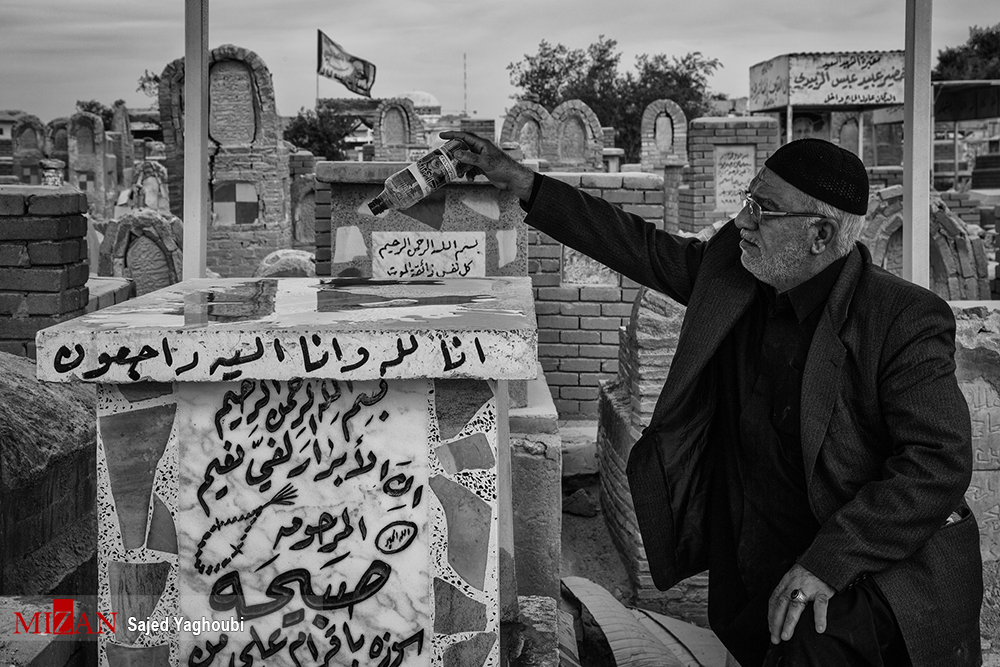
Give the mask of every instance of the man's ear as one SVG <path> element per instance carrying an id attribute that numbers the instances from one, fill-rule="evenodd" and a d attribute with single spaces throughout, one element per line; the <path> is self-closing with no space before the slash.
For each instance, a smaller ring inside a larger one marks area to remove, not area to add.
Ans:
<path id="1" fill-rule="evenodd" d="M 818 255 L 831 250 L 840 232 L 840 222 L 832 218 L 823 218 L 814 225 L 817 231 L 809 251 L 814 255 Z"/>

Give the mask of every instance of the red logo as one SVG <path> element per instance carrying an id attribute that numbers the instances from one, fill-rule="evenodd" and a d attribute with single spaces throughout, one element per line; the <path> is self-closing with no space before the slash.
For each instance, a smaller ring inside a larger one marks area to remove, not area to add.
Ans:
<path id="1" fill-rule="evenodd" d="M 82 611 L 77 615 L 75 611 L 75 599 L 53 599 L 52 611 L 36 612 L 27 620 L 21 612 L 15 612 L 15 625 L 14 634 L 44 634 L 65 635 L 114 633 L 117 612 L 112 612 L 110 623 L 104 615 L 98 612 L 96 616 L 96 628 L 92 624 L 86 613 Z"/>

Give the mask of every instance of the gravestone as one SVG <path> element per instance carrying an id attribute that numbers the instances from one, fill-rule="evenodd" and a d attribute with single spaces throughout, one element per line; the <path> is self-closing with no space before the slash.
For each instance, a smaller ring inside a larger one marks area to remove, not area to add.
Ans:
<path id="1" fill-rule="evenodd" d="M 671 100 L 661 99 L 650 103 L 644 111 L 641 123 L 641 170 L 662 175 L 664 179 L 664 221 L 666 231 L 677 232 L 680 228 L 679 199 L 679 189 L 683 182 L 683 173 L 688 161 L 687 142 L 687 118 L 679 106 Z"/>
<path id="2" fill-rule="evenodd" d="M 514 142 L 519 144 L 524 159 L 532 160 L 547 159 L 556 152 L 552 142 L 554 138 L 552 117 L 550 113 L 540 105 L 530 101 L 520 100 L 507 112 L 501 131 L 500 142 Z"/>
<path id="3" fill-rule="evenodd" d="M 88 112 L 78 112 L 70 118 L 68 145 L 68 182 L 86 195 L 91 213 L 103 217 L 105 212 L 106 198 L 106 180 L 107 164 L 105 152 L 105 133 L 101 116 Z"/>
<path id="4" fill-rule="evenodd" d="M 556 152 L 554 156 L 542 156 L 548 159 L 552 168 L 556 170 L 581 171 L 603 171 L 604 134 L 600 122 L 589 106 L 579 100 L 569 100 L 559 105 L 552 111 L 551 118 L 554 132 Z"/>
<path id="5" fill-rule="evenodd" d="M 779 147 L 778 122 L 771 117 L 739 117 L 713 118 L 707 117 L 691 120 L 688 130 L 688 155 L 691 172 L 685 176 L 683 185 L 678 190 L 678 225 L 681 231 L 697 233 L 719 221 L 730 219 L 740 210 L 742 203 L 739 191 L 749 186 L 751 180 L 767 158 Z"/>
<path id="6" fill-rule="evenodd" d="M 168 175 L 166 169 L 160 162 L 147 160 L 138 164 L 133 171 L 132 178 L 129 204 L 131 208 L 149 208 L 165 214 L 170 214 L 170 207 L 168 181 Z"/>
<path id="7" fill-rule="evenodd" d="M 295 176 L 291 186 L 292 239 L 293 247 L 311 250 L 315 248 L 315 214 L 316 208 L 315 179 L 314 174 L 303 174 Z"/>
<path id="8" fill-rule="evenodd" d="M 46 136 L 45 143 L 47 156 L 52 159 L 61 160 L 65 165 L 63 171 L 63 179 L 66 180 L 68 176 L 67 168 L 69 161 L 69 127 L 70 121 L 68 117 L 60 117 L 49 122 L 46 126 Z"/>
<path id="9" fill-rule="evenodd" d="M 932 193 L 930 205 L 930 257 L 931 279 L 930 289 L 946 300 L 987 300 L 991 298 L 989 283 L 989 267 L 983 239 L 979 235 L 979 228 L 969 224 L 953 213 L 937 194 Z M 871 196 L 861 238 L 871 251 L 873 263 L 897 275 L 902 276 L 903 187 L 898 185 L 876 191 Z"/>
<path id="10" fill-rule="evenodd" d="M 415 111 L 413 101 L 407 98 L 394 98 L 381 101 L 375 112 L 375 124 L 373 129 L 374 161 L 386 161 L 413 162 L 427 152 L 430 148 L 422 121 Z"/>
<path id="11" fill-rule="evenodd" d="M 99 274 L 127 278 L 135 282 L 137 296 L 169 286 L 180 281 L 183 267 L 183 225 L 180 220 L 170 214 L 148 209 L 136 209 L 109 223 L 102 244 Z"/>
<path id="12" fill-rule="evenodd" d="M 14 175 L 18 177 L 23 184 L 30 185 L 40 185 L 42 181 L 42 175 L 39 163 L 45 156 L 45 127 L 36 116 L 28 114 L 20 114 L 15 118 L 11 133 L 13 141 L 13 163 Z"/>
<path id="13" fill-rule="evenodd" d="M 319 162 L 316 169 L 317 235 L 317 273 L 321 275 L 349 275 L 387 279 L 436 279 L 446 277 L 474 277 L 527 275 L 527 231 L 513 194 L 495 189 L 481 176 L 471 183 L 461 180 L 447 185 L 405 211 L 389 210 L 377 216 L 371 214 L 366 203 L 381 191 L 385 178 L 406 165 L 399 163 Z"/>
<path id="14" fill-rule="evenodd" d="M 138 631 L 119 621 L 120 631 L 98 637 L 102 664 L 123 664 L 121 654 L 160 650 L 159 664 L 181 665 L 259 660 L 272 664 L 500 666 L 500 623 L 506 590 L 500 581 L 505 531 L 510 530 L 510 456 L 507 432 L 506 380 L 534 376 L 536 343 L 530 281 L 525 277 L 406 284 L 306 279 L 202 280 L 180 284 L 46 331 L 39 341 L 39 373 L 45 380 L 97 382 L 97 466 L 100 540 L 98 612 L 157 622 Z"/>
<path id="15" fill-rule="evenodd" d="M 255 52 L 232 45 L 222 45 L 212 50 L 209 59 L 209 148 L 211 212 L 212 216 L 207 245 L 207 265 L 222 276 L 250 276 L 265 256 L 292 243 L 290 218 L 288 208 L 290 180 L 288 148 L 281 138 L 280 122 L 275 108 L 273 82 L 267 66 Z M 171 211 L 176 215 L 182 215 L 184 167 L 183 102 L 184 59 L 178 59 L 167 65 L 162 74 L 159 92 L 160 117 L 163 127 Z"/>
<path id="16" fill-rule="evenodd" d="M 119 191 L 126 190 L 131 186 L 133 179 L 133 171 L 136 159 L 134 141 L 132 133 L 129 112 L 124 103 L 120 101 L 115 104 L 113 109 L 112 132 L 116 134 L 111 148 L 116 158 L 116 182 Z"/>
<path id="17" fill-rule="evenodd" d="M 981 635 L 986 638 L 1000 637 L 1000 609 L 995 602 L 1000 594 L 1000 395 L 997 390 L 1000 373 L 1000 311 L 986 307 L 963 307 L 956 303 L 953 307 L 956 318 L 956 374 L 970 411 L 973 452 L 973 470 L 971 483 L 965 497 L 976 517 L 980 531 L 980 550 L 983 562 L 984 598 L 981 614 Z M 996 651 L 995 640 L 992 649 Z"/>

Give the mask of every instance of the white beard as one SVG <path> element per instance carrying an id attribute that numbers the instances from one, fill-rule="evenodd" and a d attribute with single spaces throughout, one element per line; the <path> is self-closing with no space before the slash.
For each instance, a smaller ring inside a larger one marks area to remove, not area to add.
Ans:
<path id="1" fill-rule="evenodd" d="M 790 284 L 799 272 L 806 258 L 802 254 L 795 239 L 792 239 L 777 251 L 773 250 L 765 255 L 758 246 L 756 255 L 750 251 L 743 251 L 741 257 L 742 264 L 754 277 L 766 284 L 776 287 Z"/>

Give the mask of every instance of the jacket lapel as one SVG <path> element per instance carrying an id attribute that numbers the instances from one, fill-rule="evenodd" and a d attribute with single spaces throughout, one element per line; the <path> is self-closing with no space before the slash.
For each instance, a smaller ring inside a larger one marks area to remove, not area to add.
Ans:
<path id="1" fill-rule="evenodd" d="M 801 420 L 800 431 L 806 480 L 810 480 L 829 424 L 836 398 L 839 392 L 842 375 L 840 371 L 847 351 L 838 334 L 846 319 L 851 300 L 865 264 L 870 261 L 870 256 L 865 247 L 859 243 L 854 251 L 850 254 L 831 292 L 813 337 L 807 357 L 802 379 L 801 394 Z"/>
<path id="2" fill-rule="evenodd" d="M 707 259 L 702 272 L 703 279 L 696 286 L 689 302 L 666 385 L 666 391 L 662 394 L 651 422 L 655 425 L 669 406 L 675 406 L 687 396 L 693 385 L 732 328 L 750 305 L 755 294 L 756 282 L 750 273 L 743 268 L 739 261 L 738 230 L 731 223 L 719 233 L 728 232 L 735 239 L 720 239 L 719 255 Z"/>

